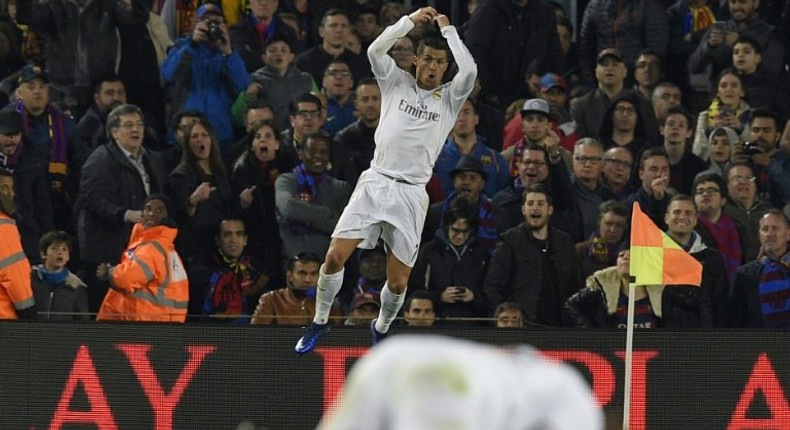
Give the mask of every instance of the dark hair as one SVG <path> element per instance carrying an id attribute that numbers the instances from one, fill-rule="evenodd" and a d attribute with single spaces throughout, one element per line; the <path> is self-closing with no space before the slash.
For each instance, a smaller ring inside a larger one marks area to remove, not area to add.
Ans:
<path id="1" fill-rule="evenodd" d="M 272 36 L 268 36 L 263 47 L 264 52 L 271 44 L 281 42 L 287 45 L 291 53 L 295 53 L 295 41 L 291 40 L 291 38 L 285 36 L 281 33 L 275 32 Z"/>
<path id="2" fill-rule="evenodd" d="M 696 176 L 693 182 L 692 188 L 692 192 L 696 195 L 696 189 L 699 184 L 706 182 L 714 182 L 719 188 L 720 195 L 724 198 L 728 198 L 727 189 L 727 185 L 725 180 L 720 174 L 711 172 L 709 173 L 702 173 Z"/>
<path id="3" fill-rule="evenodd" d="M 327 147 L 331 149 L 332 143 L 332 139 L 326 132 L 319 132 L 305 136 L 302 139 L 298 146 L 300 153 L 307 147 L 308 143 L 319 141 L 325 142 L 327 145 Z"/>
<path id="4" fill-rule="evenodd" d="M 724 171 L 724 176 L 725 180 L 729 180 L 729 174 L 734 168 L 739 167 L 747 167 L 751 172 L 753 177 L 755 173 L 755 167 L 750 163 L 746 161 L 736 161 L 728 164 Z"/>
<path id="5" fill-rule="evenodd" d="M 45 254 L 48 248 L 54 244 L 58 244 L 62 243 L 66 245 L 70 253 L 72 249 L 72 237 L 68 232 L 56 230 L 52 230 L 44 234 L 39 241 L 39 249 L 42 254 Z"/>
<path id="6" fill-rule="evenodd" d="M 310 262 L 316 263 L 321 265 L 323 261 L 320 258 L 316 253 L 303 251 L 296 254 L 288 259 L 287 267 L 287 271 L 292 271 L 294 268 L 297 262 L 305 263 Z"/>
<path id="7" fill-rule="evenodd" d="M 185 164 L 191 168 L 194 172 L 201 172 L 201 168 L 198 165 L 198 160 L 189 146 L 192 130 L 199 125 L 203 127 L 209 135 L 211 142 L 211 150 L 209 156 L 209 164 L 213 175 L 224 175 L 226 172 L 221 156 L 220 149 L 216 135 L 209 121 L 205 118 L 199 118 L 188 126 L 184 132 L 185 139 L 181 163 Z"/>
<path id="8" fill-rule="evenodd" d="M 137 106 L 133 104 L 123 104 L 112 109 L 108 115 L 106 125 L 107 137 L 112 141 L 114 140 L 112 136 L 112 131 L 120 127 L 121 116 L 136 114 L 140 116 L 141 120 L 144 120 L 144 115 L 141 109 Z"/>
<path id="9" fill-rule="evenodd" d="M 745 35 L 740 35 L 733 45 L 733 47 L 738 44 L 747 44 L 752 47 L 756 54 L 762 54 L 762 47 L 759 41 L 752 37 Z"/>
<path id="10" fill-rule="evenodd" d="M 786 225 L 786 226 L 790 227 L 790 218 L 789 220 L 787 216 L 782 210 L 775 208 L 771 208 L 764 214 L 760 217 L 759 223 L 761 224 L 763 219 L 767 216 L 772 215 L 780 216 L 784 221 Z"/>
<path id="11" fill-rule="evenodd" d="M 510 310 L 518 310 L 523 320 L 527 320 L 526 319 L 522 306 L 515 302 L 506 301 L 499 304 L 496 308 L 494 312 L 494 318 L 496 318 L 505 311 Z"/>
<path id="12" fill-rule="evenodd" d="M 563 16 L 564 17 L 559 17 L 557 20 L 557 25 L 559 26 L 563 26 L 567 28 L 569 32 L 571 37 L 573 36 L 574 32 L 574 30 L 571 21 L 567 17 Z"/>
<path id="13" fill-rule="evenodd" d="M 664 148 L 659 146 L 660 147 L 651 147 L 646 149 L 642 152 L 640 157 L 638 166 L 639 170 L 643 170 L 645 161 L 649 158 L 657 156 L 660 156 L 668 159 L 668 156 Z"/>
<path id="14" fill-rule="evenodd" d="M 737 78 L 740 83 L 743 89 L 743 83 L 741 78 L 739 74 L 736 69 L 731 67 L 723 70 L 716 76 L 715 83 L 715 88 L 717 89 L 720 82 L 726 75 L 731 75 Z M 716 94 L 714 98 L 718 97 Z"/>
<path id="15" fill-rule="evenodd" d="M 426 37 L 419 41 L 417 46 L 416 53 L 418 56 L 422 54 L 425 48 L 428 47 L 438 50 L 443 50 L 446 54 L 448 63 L 453 61 L 452 53 L 447 42 L 444 38 L 432 37 Z"/>
<path id="16" fill-rule="evenodd" d="M 258 129 L 265 127 L 269 127 L 273 132 L 275 138 L 278 142 L 280 139 L 280 133 L 272 120 L 263 119 L 255 122 L 250 126 L 250 130 L 246 137 L 247 141 L 245 147 L 249 151 L 255 138 L 255 134 L 260 130 Z"/>
<path id="17" fill-rule="evenodd" d="M 477 212 L 477 208 L 464 198 L 455 198 L 452 202 L 447 210 L 443 215 L 442 221 L 445 228 L 448 228 L 458 220 L 463 219 L 467 220 L 470 230 L 473 236 L 478 226 L 479 220 L 479 216 Z"/>
<path id="18" fill-rule="evenodd" d="M 655 56 L 659 61 L 659 67 L 663 70 L 664 67 L 663 62 L 663 58 L 661 54 L 657 51 L 653 49 L 649 48 L 647 48 L 640 51 L 638 57 L 637 55 L 637 59 L 641 56 Z"/>
<path id="19" fill-rule="evenodd" d="M 433 296 L 430 291 L 424 290 L 417 290 L 409 295 L 406 300 L 403 307 L 405 313 L 406 312 L 410 311 L 411 305 L 414 299 L 420 300 L 418 299 L 430 300 L 433 305 L 435 311 L 436 303 Z"/>
<path id="20" fill-rule="evenodd" d="M 318 97 L 309 92 L 306 92 L 292 99 L 289 105 L 289 115 L 295 115 L 299 112 L 298 103 L 314 103 L 319 111 L 322 109 L 322 103 Z"/>
<path id="21" fill-rule="evenodd" d="M 605 214 L 610 212 L 618 216 L 628 218 L 629 212 L 628 208 L 625 203 L 615 200 L 608 200 L 601 203 L 598 207 L 599 212 L 598 221 L 600 221 Z"/>
<path id="22" fill-rule="evenodd" d="M 351 66 L 349 62 L 342 58 L 333 58 L 327 65 L 324 69 L 323 74 L 323 76 L 325 76 L 328 69 L 334 64 L 338 64 L 345 65 L 349 70 L 350 73 L 352 71 Z M 353 72 L 351 76 L 353 80 Z"/>
<path id="23" fill-rule="evenodd" d="M 241 222 L 243 226 L 245 231 L 246 236 L 246 225 L 243 218 L 239 215 L 235 213 L 228 213 L 219 220 L 216 225 L 216 229 L 215 233 L 216 237 L 219 237 L 221 233 L 223 223 L 226 222 L 236 221 Z"/>
<path id="24" fill-rule="evenodd" d="M 118 76 L 113 74 L 114 75 L 108 75 L 103 77 L 96 80 L 93 87 L 94 94 L 99 94 L 104 83 L 108 83 L 121 82 L 123 85 L 123 82 Z"/>
<path id="25" fill-rule="evenodd" d="M 667 214 L 669 210 L 669 207 L 673 202 L 678 201 L 686 201 L 691 202 L 695 209 L 696 213 L 697 209 L 696 203 L 692 197 L 687 194 L 679 193 L 677 194 L 676 194 L 670 198 L 667 207 Z"/>
<path id="26" fill-rule="evenodd" d="M 327 18 L 339 15 L 345 16 L 351 25 L 351 19 L 349 15 L 345 10 L 338 8 L 330 8 L 321 16 L 320 26 L 324 27 Z"/>
<path id="27" fill-rule="evenodd" d="M 692 116 L 688 109 L 685 106 L 680 105 L 674 106 L 668 109 L 666 117 L 664 121 L 671 115 L 683 115 L 686 119 L 688 128 L 691 129 L 693 128 Z"/>
<path id="28" fill-rule="evenodd" d="M 13 172 L 3 167 L 0 167 L 0 177 L 8 177 L 14 179 Z"/>
<path id="29" fill-rule="evenodd" d="M 365 85 L 369 85 L 379 87 L 378 82 L 375 78 L 370 77 L 366 77 L 364 78 L 360 78 L 355 87 L 357 90 L 360 86 Z"/>
<path id="30" fill-rule="evenodd" d="M 205 114 L 199 111 L 195 110 L 183 110 L 179 112 L 174 116 L 174 124 L 176 128 L 181 121 L 184 117 L 194 118 L 206 118 Z"/>
<path id="31" fill-rule="evenodd" d="M 525 201 L 528 194 L 531 193 L 539 193 L 544 195 L 549 205 L 553 205 L 553 201 L 548 189 L 544 184 L 540 183 L 536 183 L 530 185 L 524 192 L 523 196 Z"/>
<path id="32" fill-rule="evenodd" d="M 751 125 L 755 118 L 768 118 L 773 120 L 776 128 L 780 127 L 780 122 L 777 115 L 773 110 L 767 108 L 761 107 L 750 109 L 749 125 Z"/>

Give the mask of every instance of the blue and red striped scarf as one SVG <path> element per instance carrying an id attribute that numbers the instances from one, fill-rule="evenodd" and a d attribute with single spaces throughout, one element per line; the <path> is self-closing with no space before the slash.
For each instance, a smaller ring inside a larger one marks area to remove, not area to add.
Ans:
<path id="1" fill-rule="evenodd" d="M 48 104 L 44 114 L 47 118 L 49 130 L 50 144 L 50 152 L 48 166 L 48 173 L 53 189 L 59 190 L 65 182 L 68 169 L 68 141 L 65 128 L 65 117 L 63 113 L 52 104 Z M 28 111 L 21 99 L 15 103 L 15 109 L 19 112 L 22 118 L 24 135 L 29 137 L 30 131 L 30 119 Z"/>
<path id="2" fill-rule="evenodd" d="M 718 251 L 720 252 L 725 261 L 726 271 L 729 279 L 732 279 L 734 272 L 741 264 L 743 257 L 741 245 L 741 241 L 736 224 L 732 217 L 723 211 L 719 219 L 715 224 L 702 216 L 698 216 L 698 219 L 711 234 L 716 242 Z"/>
<path id="3" fill-rule="evenodd" d="M 759 259 L 763 266 L 759 284 L 759 295 L 763 317 L 766 327 L 790 328 L 790 252 L 784 254 L 778 261 L 771 259 L 766 256 Z"/>

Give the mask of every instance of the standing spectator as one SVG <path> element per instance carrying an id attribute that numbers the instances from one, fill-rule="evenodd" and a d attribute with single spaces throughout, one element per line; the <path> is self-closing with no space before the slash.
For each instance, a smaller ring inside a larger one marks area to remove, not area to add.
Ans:
<path id="1" fill-rule="evenodd" d="M 761 0 L 729 0 L 729 6 L 731 19 L 710 26 L 706 31 L 699 44 L 689 58 L 688 65 L 689 71 L 698 73 L 704 70 L 708 65 L 712 65 L 711 80 L 711 93 L 715 92 L 714 80 L 724 70 L 732 66 L 732 48 L 737 39 L 741 36 L 749 36 L 758 42 L 762 48 L 762 57 L 766 72 L 775 76 L 780 74 L 782 66 L 784 51 L 781 38 L 774 28 L 762 20 L 756 10 Z"/>
<path id="2" fill-rule="evenodd" d="M 719 251 L 724 260 L 727 278 L 731 280 L 735 271 L 743 262 L 743 250 L 741 237 L 745 234 L 745 229 L 734 220 L 730 215 L 723 211 L 728 199 L 724 179 L 717 174 L 711 173 L 698 175 L 694 182 L 694 200 L 698 210 L 698 221 L 696 230 L 701 236 L 705 244 Z"/>
<path id="3" fill-rule="evenodd" d="M 88 154 L 109 141 L 106 130 L 106 122 L 109 112 L 116 107 L 127 103 L 127 96 L 126 89 L 123 82 L 116 76 L 111 76 L 100 79 L 94 87 L 93 102 L 88 108 L 77 124 L 76 131 L 78 138 L 81 139 Z"/>
<path id="4" fill-rule="evenodd" d="M 745 328 L 764 327 L 789 328 L 790 324 L 787 311 L 788 297 L 790 293 L 790 254 L 787 247 L 790 242 L 790 221 L 779 209 L 772 209 L 760 218 L 759 238 L 762 248 L 762 254 L 759 259 L 750 262 L 738 268 L 733 281 L 733 293 L 730 302 L 731 317 L 730 322 L 731 327 L 741 327 Z"/>
<path id="5" fill-rule="evenodd" d="M 688 149 L 687 142 L 692 135 L 691 122 L 691 116 L 684 106 L 670 108 L 667 118 L 661 128 L 661 133 L 664 139 L 663 147 L 668 157 L 670 165 L 670 187 L 676 191 L 685 194 L 692 194 L 693 181 L 697 174 L 707 169 L 707 164 Z"/>
<path id="6" fill-rule="evenodd" d="M 669 108 L 681 105 L 683 100 L 683 94 L 679 86 L 671 82 L 664 81 L 658 84 L 653 90 L 651 101 L 654 112 L 656 116 L 656 120 L 658 124 L 663 124 Z M 707 91 L 704 99 L 707 101 Z M 697 112 L 696 108 L 693 112 Z"/>
<path id="7" fill-rule="evenodd" d="M 709 150 L 707 138 L 714 128 L 727 127 L 741 135 L 741 140 L 746 140 L 748 136 L 748 128 L 745 126 L 750 116 L 750 107 L 744 99 L 745 94 L 740 77 L 734 69 L 727 69 L 721 73 L 716 82 L 717 87 L 716 94 L 707 109 L 699 113 L 696 128 L 696 132 L 691 151 L 705 161 L 709 159 Z"/>
<path id="8" fill-rule="evenodd" d="M 602 175 L 604 185 L 608 187 L 614 194 L 618 200 L 623 200 L 633 191 L 630 187 L 631 170 L 633 166 L 634 158 L 633 154 L 627 149 L 620 147 L 614 147 L 609 149 L 604 153 Z"/>
<path id="9" fill-rule="evenodd" d="M 235 196 L 231 188 L 230 180 L 219 153 L 219 146 L 210 124 L 204 119 L 200 119 L 185 129 L 186 139 L 182 161 L 169 175 L 167 185 L 167 194 L 173 199 L 177 212 L 169 215 L 179 222 L 181 233 L 176 240 L 176 247 L 183 260 L 189 264 L 193 258 L 204 258 L 208 256 L 214 243 L 214 228 L 220 220 L 239 206 L 239 197 Z"/>
<path id="10" fill-rule="evenodd" d="M 752 109 L 750 119 L 747 127 L 749 131 L 749 141 L 753 144 L 747 149 L 737 146 L 735 158 L 739 158 L 741 152 L 748 157 L 754 168 L 757 179 L 758 190 L 766 201 L 776 208 L 781 208 L 790 202 L 790 146 L 786 145 L 778 147 L 780 140 L 779 122 L 775 114 L 768 109 Z"/>
<path id="11" fill-rule="evenodd" d="M 618 147 L 626 149 L 630 152 L 632 157 L 637 157 L 643 149 L 656 145 L 649 141 L 646 135 L 645 121 L 639 108 L 641 101 L 634 92 L 628 91 L 615 98 L 613 102 L 605 112 L 599 132 L 599 138 L 603 145 L 607 149 Z"/>
<path id="12" fill-rule="evenodd" d="M 42 235 L 54 227 L 49 181 L 47 179 L 47 166 L 46 162 L 29 150 L 25 152 L 24 147 L 29 147 L 30 143 L 23 134 L 23 123 L 17 111 L 3 108 L 0 112 L 0 164 L 2 168 L 13 175 L 16 213 L 14 213 L 23 248 L 28 259 L 34 264 L 40 262 L 40 252 L 37 244 Z"/>
<path id="13" fill-rule="evenodd" d="M 355 81 L 370 75 L 370 65 L 364 55 L 355 53 L 346 48 L 351 32 L 351 26 L 348 14 L 344 10 L 332 8 L 326 11 L 321 19 L 321 23 L 318 31 L 322 40 L 320 44 L 300 53 L 296 59 L 296 64 L 299 69 L 312 75 L 315 82 L 320 82 L 329 63 L 334 59 L 344 60 L 349 66 Z"/>
<path id="14" fill-rule="evenodd" d="M 378 36 L 382 29 L 379 25 L 378 20 L 378 8 L 370 4 L 373 2 L 363 1 L 357 1 L 362 4 L 367 3 L 369 4 L 363 7 L 356 15 L 354 21 L 354 27 L 359 37 L 361 44 L 361 52 L 365 52 L 374 39 Z"/>
<path id="15" fill-rule="evenodd" d="M 588 85 L 594 85 L 596 80 L 594 62 L 598 53 L 605 49 L 616 48 L 622 53 L 624 61 L 632 71 L 641 52 L 648 48 L 661 57 L 665 56 L 668 40 L 668 27 L 667 16 L 659 0 L 636 0 L 623 3 L 613 0 L 591 0 L 584 11 L 579 36 L 579 60 L 583 81 Z"/>
<path id="16" fill-rule="evenodd" d="M 762 216 L 770 210 L 771 206 L 758 197 L 755 170 L 749 162 L 737 161 L 730 164 L 724 171 L 724 176 L 727 182 L 727 194 L 729 198 L 723 211 L 734 219 L 736 224 L 744 227 L 746 233 L 742 236 L 743 242 L 743 261 L 748 262 L 756 258 L 760 249 L 759 236 L 759 223 Z"/>
<path id="17" fill-rule="evenodd" d="M 417 291 L 409 295 L 404 304 L 403 309 L 403 316 L 405 325 L 410 326 L 427 327 L 434 326 L 436 319 L 435 302 L 431 294 L 426 291 Z"/>
<path id="18" fill-rule="evenodd" d="M 178 229 L 170 215 L 175 212 L 174 204 L 165 194 L 150 194 L 145 201 L 140 216 L 141 222 L 135 224 L 126 249 L 123 253 L 119 264 L 111 265 L 105 262 L 99 265 L 96 270 L 97 278 L 108 281 L 113 288 L 107 292 L 96 320 L 148 321 L 165 322 L 185 322 L 189 296 L 189 284 L 185 268 L 173 245 Z"/>
<path id="19" fill-rule="evenodd" d="M 126 1 L 88 1 L 51 0 L 47 1 L 22 1 L 16 2 L 18 23 L 29 25 L 32 30 L 43 33 L 46 37 L 46 64 L 52 73 L 52 84 L 51 89 L 53 101 L 65 101 L 67 106 L 76 107 L 78 112 L 82 112 L 91 102 L 93 84 L 100 77 L 107 76 L 113 73 L 117 64 L 117 54 L 119 50 L 119 43 L 117 35 L 117 24 L 131 24 L 135 13 L 145 8 L 144 2 L 140 0 Z"/>
<path id="20" fill-rule="evenodd" d="M 344 146 L 351 154 L 357 172 L 362 172 L 368 169 L 373 158 L 375 147 L 374 135 L 378 126 L 381 113 L 381 93 L 377 81 L 372 78 L 363 78 L 356 86 L 354 104 L 358 120 L 339 131 L 334 138 L 335 143 Z"/>
<path id="21" fill-rule="evenodd" d="M 106 291 L 106 286 L 92 280 L 97 264 L 106 262 L 117 265 L 129 238 L 133 225 L 142 221 L 142 206 L 147 196 L 164 191 L 167 173 L 158 155 L 143 148 L 143 138 L 145 125 L 142 112 L 137 106 L 126 104 L 111 110 L 107 120 L 107 130 L 113 141 L 96 149 L 86 161 L 82 171 L 77 229 L 83 280 L 92 287 L 88 290 L 91 312 L 97 311 Z"/>
<path id="22" fill-rule="evenodd" d="M 262 58 L 264 54 L 264 50 L 275 38 L 281 40 L 294 50 L 297 45 L 298 37 L 295 31 L 283 22 L 277 14 L 279 0 L 249 0 L 249 12 L 245 18 L 230 28 L 229 33 L 233 49 L 239 53 L 244 61 L 247 72 L 251 73 L 263 67 Z"/>
<path id="23" fill-rule="evenodd" d="M 569 151 L 573 151 L 573 145 L 579 138 L 576 124 L 571 117 L 568 108 L 568 86 L 564 78 L 554 73 L 546 73 L 540 80 L 540 90 L 538 96 L 548 102 L 550 109 L 550 127 L 560 138 L 560 146 Z"/>
<path id="24" fill-rule="evenodd" d="M 280 236 L 283 241 L 283 259 L 302 251 L 315 253 L 319 255 L 326 253 L 330 242 L 330 236 L 336 225 L 341 212 L 348 202 L 352 190 L 347 182 L 330 177 L 326 171 L 330 150 L 330 139 L 322 135 L 313 135 L 305 138 L 301 145 L 300 155 L 302 162 L 290 172 L 282 174 L 275 183 L 275 191 L 278 223 L 280 227 Z"/>
<path id="25" fill-rule="evenodd" d="M 740 138 L 737 133 L 728 127 L 719 127 L 714 129 L 708 137 L 709 155 L 709 168 L 706 170 L 723 176 L 725 170 L 730 162 L 732 156 L 735 155 L 737 146 L 740 145 Z"/>
<path id="26" fill-rule="evenodd" d="M 585 276 L 591 276 L 595 271 L 616 265 L 619 251 L 627 230 L 629 210 L 621 201 L 609 200 L 604 202 L 599 206 L 596 230 L 583 242 L 576 243 L 575 247 L 581 259 Z"/>
<path id="27" fill-rule="evenodd" d="M 329 64 L 324 72 L 322 84 L 322 91 L 327 98 L 328 118 L 323 128 L 332 136 L 342 129 L 349 125 L 355 120 L 354 115 L 355 109 L 353 101 L 354 97 L 353 88 L 354 82 L 349 65 L 342 60 L 334 59 Z"/>
<path id="28" fill-rule="evenodd" d="M 233 129 L 230 108 L 235 97 L 251 83 L 240 54 L 232 49 L 222 10 L 217 6 L 207 2 L 196 11 L 196 20 L 192 34 L 178 39 L 169 51 L 166 59 L 161 68 L 162 80 L 170 87 L 171 95 L 169 101 L 172 115 L 183 109 L 193 109 L 204 113 L 210 120 L 220 142 L 220 147 L 224 152 L 233 142 Z"/>
<path id="29" fill-rule="evenodd" d="M 733 68 L 739 73 L 744 92 L 751 106 L 767 108 L 777 113 L 780 123 L 790 114 L 790 104 L 787 83 L 766 72 L 762 64 L 762 49 L 758 41 L 748 36 L 740 36 L 733 46 L 732 54 Z"/>
<path id="30" fill-rule="evenodd" d="M 663 70 L 664 66 L 660 55 L 654 51 L 647 49 L 641 52 L 634 65 L 634 73 L 635 83 L 633 88 L 640 98 L 647 101 L 651 101 L 652 94 L 655 87 L 663 80 L 664 74 Z"/>
<path id="31" fill-rule="evenodd" d="M 610 190 L 603 186 L 602 176 L 603 160 L 603 147 L 600 142 L 590 138 L 583 138 L 576 142 L 573 157 L 572 189 L 579 207 L 583 229 L 583 238 L 590 237 L 598 227 L 599 213 L 599 207 L 603 202 L 615 198 Z"/>
<path id="32" fill-rule="evenodd" d="M 16 224 L 12 218 L 15 212 L 14 194 L 14 179 L 10 172 L 0 169 L 0 238 L 0 259 L 10 262 L 4 267 L 0 268 L 1 279 L 0 284 L 0 319 L 16 319 L 20 318 L 29 319 L 36 318 L 35 301 L 30 282 L 30 264 L 24 254 Z"/>
<path id="33" fill-rule="evenodd" d="M 315 310 L 316 284 L 321 261 L 317 254 L 309 252 L 301 252 L 289 257 L 286 274 L 287 286 L 268 292 L 261 296 L 252 317 L 251 324 L 282 325 L 303 325 L 308 324 Z M 339 307 L 333 305 L 329 314 L 331 324 L 339 324 L 341 313 Z"/>
<path id="34" fill-rule="evenodd" d="M 507 162 L 503 156 L 486 145 L 486 139 L 475 132 L 480 119 L 477 113 L 475 104 L 471 99 L 467 99 L 459 113 L 450 136 L 444 145 L 434 166 L 434 172 L 441 182 L 444 195 L 448 195 L 454 191 L 453 177 L 450 172 L 464 155 L 479 160 L 486 174 L 484 191 L 487 196 L 492 197 L 499 191 L 507 186 L 510 181 L 509 167 Z"/>
<path id="35" fill-rule="evenodd" d="M 643 151 L 639 158 L 638 175 L 640 183 L 639 189 L 627 197 L 625 203 L 628 208 L 633 207 L 633 202 L 638 202 L 643 211 L 648 215 L 655 224 L 661 228 L 665 227 L 664 217 L 670 197 L 667 192 L 670 181 L 670 164 L 665 150 L 661 147 L 654 147 Z"/>
<path id="36" fill-rule="evenodd" d="M 55 321 L 86 320 L 90 319 L 87 290 L 88 286 L 68 269 L 67 265 L 70 259 L 72 244 L 71 236 L 67 232 L 53 230 L 43 235 L 40 241 L 40 253 L 43 263 L 32 267 L 31 275 L 31 285 L 33 289 L 39 319 Z"/>
<path id="37" fill-rule="evenodd" d="M 416 44 L 413 38 L 409 35 L 405 35 L 397 40 L 393 47 L 387 52 L 389 54 L 400 68 L 410 73 L 414 67 L 415 63 L 414 64 L 416 49 L 415 50 Z"/>
<path id="38" fill-rule="evenodd" d="M 558 71 L 563 56 L 557 33 L 555 13 L 553 7 L 543 0 L 489 0 L 481 4 L 470 18 L 465 38 L 468 42 L 469 49 L 477 63 L 483 90 L 482 97 L 493 104 L 502 108 L 506 107 L 515 100 L 528 94 L 528 90 L 525 81 L 525 75 L 529 64 L 535 61 L 550 71 Z"/>
<path id="39" fill-rule="evenodd" d="M 371 322 L 378 314 L 381 306 L 379 293 L 367 292 L 357 292 L 354 297 L 347 317 L 344 323 L 346 325 L 364 326 L 369 326 Z"/>
<path id="40" fill-rule="evenodd" d="M 260 100 L 270 105 L 274 111 L 275 121 L 274 125 L 280 130 L 285 130 L 288 126 L 288 106 L 291 100 L 306 92 L 314 91 L 318 89 L 311 75 L 296 68 L 293 62 L 295 56 L 293 45 L 286 39 L 278 35 L 268 38 L 261 58 L 265 64 L 251 73 L 252 82 L 246 90 L 240 93 L 233 104 L 232 109 L 236 125 L 242 124 L 241 117 L 253 100 Z"/>
<path id="41" fill-rule="evenodd" d="M 561 311 L 564 301 L 583 286 L 582 268 L 572 240 L 566 233 L 549 226 L 549 218 L 553 211 L 552 199 L 545 187 L 537 184 L 527 188 L 523 209 L 524 222 L 517 227 L 503 233 L 492 258 L 484 284 L 484 292 L 492 313 L 501 302 L 512 301 L 521 305 L 529 322 L 555 327 L 563 326 Z"/>
<path id="42" fill-rule="evenodd" d="M 434 239 L 420 248 L 419 255 L 409 280 L 409 285 L 412 290 L 429 290 L 434 296 L 439 316 L 447 318 L 483 318 L 488 314 L 482 290 L 488 262 L 488 251 L 475 242 L 478 217 L 473 206 L 457 206 L 450 209 L 444 214 L 443 227 L 435 231 Z"/>
<path id="43" fill-rule="evenodd" d="M 211 256 L 202 260 L 197 260 L 190 265 L 188 272 L 190 283 L 189 315 L 202 321 L 221 322 L 248 323 L 248 318 L 270 277 L 259 271 L 256 261 L 244 252 L 248 241 L 244 220 L 230 214 L 218 223 L 215 233 L 215 245 Z"/>

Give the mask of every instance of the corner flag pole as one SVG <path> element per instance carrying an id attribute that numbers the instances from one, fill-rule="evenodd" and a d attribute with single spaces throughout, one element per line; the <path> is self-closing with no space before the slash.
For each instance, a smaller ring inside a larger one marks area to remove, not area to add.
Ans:
<path id="1" fill-rule="evenodd" d="M 632 355 L 633 343 L 634 321 L 635 294 L 636 282 L 636 277 L 631 275 L 629 281 L 629 289 L 627 321 L 627 333 L 625 359 L 624 386 L 623 428 L 625 430 L 629 430 L 630 416 L 631 384 L 632 374 Z"/>

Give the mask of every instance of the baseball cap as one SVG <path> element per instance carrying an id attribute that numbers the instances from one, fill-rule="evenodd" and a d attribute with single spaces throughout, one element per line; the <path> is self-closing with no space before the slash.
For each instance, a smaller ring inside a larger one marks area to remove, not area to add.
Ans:
<path id="1" fill-rule="evenodd" d="M 620 62 L 624 62 L 623 58 L 619 50 L 612 48 L 608 48 L 601 50 L 598 54 L 597 58 L 597 62 L 600 63 L 603 59 L 607 57 L 611 57 Z"/>
<path id="2" fill-rule="evenodd" d="M 23 129 L 22 121 L 18 111 L 11 109 L 2 109 L 0 112 L 0 135 L 11 136 L 21 133 Z"/>
<path id="3" fill-rule="evenodd" d="M 521 111 L 522 116 L 530 112 L 535 112 L 543 114 L 549 117 L 550 113 L 550 107 L 547 101 L 542 99 L 530 99 L 525 102 Z"/>
<path id="4" fill-rule="evenodd" d="M 554 73 L 546 73 L 540 80 L 540 88 L 541 92 L 547 92 L 551 89 L 555 87 L 560 87 L 565 91 L 569 90 L 567 84 L 563 77 Z"/>
<path id="5" fill-rule="evenodd" d="M 19 84 L 31 81 L 36 79 L 40 79 L 45 83 L 49 83 L 48 75 L 44 69 L 38 66 L 32 65 L 27 65 L 23 67 L 19 74 L 18 81 Z"/>
<path id="6" fill-rule="evenodd" d="M 451 178 L 461 172 L 474 172 L 480 174 L 484 180 L 488 180 L 488 173 L 484 169 L 481 161 L 476 158 L 467 155 L 463 155 L 456 164 L 453 170 L 450 171 L 449 174 Z"/>
<path id="7" fill-rule="evenodd" d="M 361 292 L 356 294 L 353 299 L 351 308 L 352 310 L 357 309 L 363 305 L 368 304 L 374 304 L 377 308 L 381 307 L 379 295 L 371 292 Z"/>
<path id="8" fill-rule="evenodd" d="M 206 3 L 199 7 L 196 12 L 196 20 L 202 20 L 206 14 L 214 14 L 219 16 L 224 17 L 222 10 L 219 6 L 211 3 Z"/>

